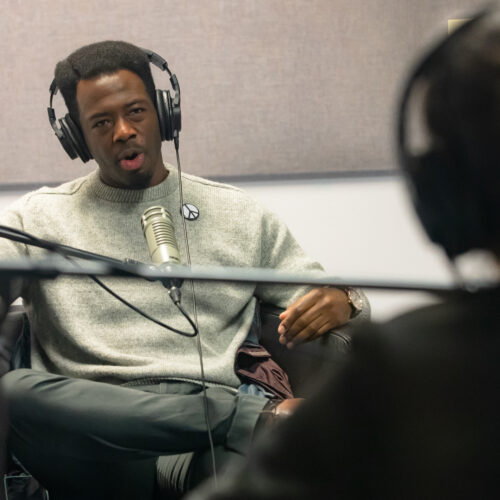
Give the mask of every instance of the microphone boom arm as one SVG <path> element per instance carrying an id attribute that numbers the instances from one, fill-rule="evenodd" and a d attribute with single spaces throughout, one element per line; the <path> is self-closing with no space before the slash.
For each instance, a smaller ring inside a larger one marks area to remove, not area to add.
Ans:
<path id="1" fill-rule="evenodd" d="M 74 264 L 61 258 L 50 257 L 43 259 L 31 259 L 27 258 L 11 260 L 0 260 L 0 279 L 11 277 L 20 277 L 40 279 L 52 279 L 61 275 L 84 276 L 92 275 L 97 276 L 137 277 L 152 281 L 159 281 L 164 282 L 179 280 L 255 283 L 267 283 L 277 285 L 298 285 L 342 287 L 346 286 L 369 289 L 412 291 L 419 291 L 440 294 L 460 293 L 464 290 L 448 285 L 425 282 L 415 282 L 411 283 L 340 278 L 338 276 L 302 274 L 262 268 L 215 267 L 203 266 L 188 267 L 180 265 L 163 268 L 140 263 L 108 262 L 103 260 Z M 484 282 L 474 282 L 469 285 L 472 290 L 491 287 L 492 283 Z"/>

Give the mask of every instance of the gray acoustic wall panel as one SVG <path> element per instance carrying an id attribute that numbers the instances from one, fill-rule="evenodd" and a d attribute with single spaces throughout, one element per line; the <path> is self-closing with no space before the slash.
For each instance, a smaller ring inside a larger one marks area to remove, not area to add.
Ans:
<path id="1" fill-rule="evenodd" d="M 128 0 L 4 0 L 2 4 L 0 65 L 2 73 L 0 127 L 0 181 L 3 185 L 53 183 L 80 176 L 96 166 L 69 160 L 53 135 L 47 120 L 48 90 L 56 62 L 81 45 L 104 39 L 122 39 L 152 49 L 164 57 L 178 77 L 182 93 L 181 157 L 184 171 L 213 178 L 223 178 L 307 175 L 329 175 L 340 172 L 382 171 L 394 168 L 392 131 L 396 98 L 404 74 L 420 49 L 436 36 L 446 34 L 447 19 L 466 15 L 483 3 L 472 0 L 149 0 L 141 2 Z M 153 72 L 159 88 L 169 88 L 168 78 L 156 68 Z M 59 117 L 66 113 L 62 100 L 58 99 L 55 106 Z M 165 158 L 174 161 L 171 145 L 164 145 Z"/>

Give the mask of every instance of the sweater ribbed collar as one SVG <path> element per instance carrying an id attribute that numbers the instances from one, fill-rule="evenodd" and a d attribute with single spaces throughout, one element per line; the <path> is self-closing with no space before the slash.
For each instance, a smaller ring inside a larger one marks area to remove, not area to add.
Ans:
<path id="1" fill-rule="evenodd" d="M 177 174 L 177 169 L 167 164 L 166 167 L 169 173 L 164 181 L 157 185 L 143 189 L 125 189 L 113 187 L 103 183 L 100 177 L 98 168 L 88 175 L 88 188 L 91 193 L 97 197 L 112 202 L 127 203 L 131 203 L 152 201 L 161 199 L 176 192 L 178 187 Z"/>

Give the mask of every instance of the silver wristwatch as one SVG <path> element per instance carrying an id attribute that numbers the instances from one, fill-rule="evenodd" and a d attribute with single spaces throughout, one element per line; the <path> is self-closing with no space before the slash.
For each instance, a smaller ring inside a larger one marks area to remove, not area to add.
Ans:
<path id="1" fill-rule="evenodd" d="M 361 294 L 355 288 L 349 287 L 345 287 L 341 289 L 346 293 L 348 301 L 349 306 L 350 304 L 351 310 L 351 314 L 350 319 L 354 318 L 360 314 L 363 308 L 363 299 Z"/>

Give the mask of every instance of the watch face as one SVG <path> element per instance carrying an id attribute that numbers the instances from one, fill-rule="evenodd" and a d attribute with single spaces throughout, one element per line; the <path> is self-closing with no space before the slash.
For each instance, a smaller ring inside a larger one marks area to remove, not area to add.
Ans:
<path id="1" fill-rule="evenodd" d="M 353 289 L 349 289 L 349 297 L 351 302 L 353 306 L 356 310 L 361 311 L 363 307 L 363 300 L 361 296 L 357 290 Z"/>

